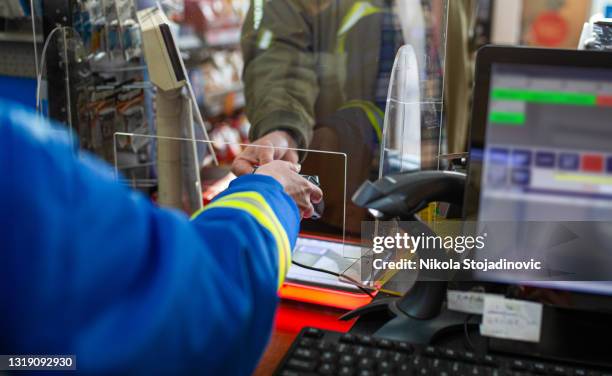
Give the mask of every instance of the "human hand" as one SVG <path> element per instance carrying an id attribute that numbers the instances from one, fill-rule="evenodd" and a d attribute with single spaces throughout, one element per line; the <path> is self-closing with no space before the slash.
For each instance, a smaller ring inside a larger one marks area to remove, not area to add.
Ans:
<path id="1" fill-rule="evenodd" d="M 310 182 L 299 174 L 300 168 L 300 164 L 277 160 L 257 168 L 255 174 L 266 175 L 274 178 L 283 186 L 285 190 L 295 201 L 299 209 L 302 218 L 308 218 L 312 217 L 315 211 L 313 205 L 322 202 L 323 194 L 320 188 Z"/>
<path id="2" fill-rule="evenodd" d="M 232 165 L 232 171 L 235 175 L 240 176 L 246 174 L 252 173 L 255 167 L 259 166 L 263 166 L 273 161 L 278 160 L 286 161 L 294 164 L 298 164 L 298 154 L 296 150 L 291 150 L 296 148 L 296 143 L 288 132 L 284 131 L 274 131 L 255 141 L 236 157 Z"/>

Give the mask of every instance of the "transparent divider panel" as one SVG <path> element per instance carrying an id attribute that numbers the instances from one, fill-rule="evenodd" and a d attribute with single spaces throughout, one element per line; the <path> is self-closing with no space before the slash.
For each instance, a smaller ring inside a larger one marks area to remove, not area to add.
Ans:
<path id="1" fill-rule="evenodd" d="M 444 78 L 446 59 L 448 0 L 436 0 L 425 2 L 414 0 L 399 1 L 396 11 L 405 18 L 409 17 L 412 22 L 404 22 L 402 29 L 404 44 L 397 53 L 390 79 L 380 145 L 377 177 L 381 178 L 396 174 L 425 170 L 436 170 L 444 168 L 442 161 L 446 149 L 443 117 L 444 103 Z M 376 270 L 373 266 L 374 260 L 384 256 L 371 252 L 371 242 L 374 236 L 394 235 L 403 231 L 398 224 L 389 223 L 381 224 L 362 220 L 359 255 L 355 262 L 343 273 L 348 277 L 362 282 L 370 287 L 400 294 L 408 290 L 411 286 L 404 277 L 398 286 L 393 285 L 394 272 Z M 433 206 L 421 217 L 430 222 L 435 216 Z M 409 253 L 405 254 L 398 252 L 393 257 L 400 258 L 408 258 L 412 257 Z"/>
<path id="2" fill-rule="evenodd" d="M 181 138 L 171 138 L 129 133 L 116 133 L 114 137 L 115 151 L 115 165 L 118 178 L 134 189 L 141 191 L 161 206 L 177 208 L 190 215 L 209 203 L 218 194 L 228 187 L 236 177 L 232 171 L 232 165 L 237 155 L 247 147 L 258 148 L 260 152 L 266 150 L 277 156 L 295 152 L 300 159 L 301 175 L 317 177 L 323 193 L 323 207 L 320 219 L 302 219 L 300 234 L 292 259 L 305 266 L 333 272 L 340 275 L 359 258 L 360 250 L 357 238 L 348 234 L 345 227 L 347 212 L 347 166 L 347 155 L 343 153 L 249 145 L 234 143 L 199 141 Z M 304 282 L 356 291 L 355 283 L 342 278 L 293 265 L 287 277 L 289 281 Z M 216 165 L 208 151 L 211 142 L 220 164 Z M 137 157 L 141 155 L 155 155 L 154 162 L 143 162 Z"/>

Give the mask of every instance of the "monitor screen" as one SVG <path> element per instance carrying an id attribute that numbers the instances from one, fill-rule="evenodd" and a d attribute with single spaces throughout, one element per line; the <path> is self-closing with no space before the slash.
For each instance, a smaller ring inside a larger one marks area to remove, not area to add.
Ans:
<path id="1" fill-rule="evenodd" d="M 612 69 L 586 68 L 559 66 L 545 66 L 503 63 L 491 65 L 488 111 L 483 149 L 479 150 L 482 157 L 478 221 L 612 221 Z M 612 282 L 538 282 L 538 286 L 612 295 Z M 593 246 L 604 246 L 612 240 L 610 231 L 594 231 Z"/>

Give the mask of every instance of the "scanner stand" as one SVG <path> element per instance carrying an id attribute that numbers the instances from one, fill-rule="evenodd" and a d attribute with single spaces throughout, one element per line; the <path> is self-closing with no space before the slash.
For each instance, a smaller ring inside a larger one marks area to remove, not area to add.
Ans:
<path id="1" fill-rule="evenodd" d="M 465 315 L 442 309 L 448 285 L 447 281 L 436 281 L 418 280 L 410 290 L 400 298 L 390 297 L 375 299 L 369 304 L 347 313 L 339 318 L 343 320 L 350 320 L 361 316 L 365 320 L 383 320 L 389 316 L 394 317 L 373 334 L 382 338 L 425 344 L 430 343 L 436 336 L 457 325 L 463 326 Z M 422 231 L 429 234 L 433 233 L 428 226 L 414 218 L 414 221 L 409 223 L 417 226 Z"/>
<path id="2" fill-rule="evenodd" d="M 465 183 L 465 174 L 433 171 L 418 171 L 383 178 L 375 182 L 365 182 L 355 194 L 353 200 L 357 205 L 368 208 L 381 219 L 399 219 L 402 226 L 410 226 L 404 229 L 414 233 L 436 234 L 427 225 L 419 220 L 416 213 L 431 202 L 442 202 L 461 207 Z M 417 343 L 429 343 L 435 336 L 456 325 L 463 325 L 465 315 L 443 310 L 442 308 L 448 285 L 447 281 L 431 280 L 420 278 L 405 295 L 399 298 L 379 298 L 366 305 L 341 316 L 340 320 L 349 320 L 357 318 L 384 320 L 391 315 L 392 319 L 384 324 L 375 334 L 380 337 Z M 392 279 L 401 277 L 402 272 L 398 272 Z"/>

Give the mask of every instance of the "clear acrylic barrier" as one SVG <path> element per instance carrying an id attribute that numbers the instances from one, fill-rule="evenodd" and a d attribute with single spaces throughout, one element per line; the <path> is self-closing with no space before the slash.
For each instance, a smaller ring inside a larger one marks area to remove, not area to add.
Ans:
<path id="1" fill-rule="evenodd" d="M 378 179 L 397 174 L 428 170 L 446 169 L 444 156 L 446 149 L 443 115 L 444 109 L 444 75 L 446 60 L 446 38 L 448 7 L 448 0 L 438 0 L 430 2 L 428 6 L 418 6 L 419 1 L 408 0 L 399 3 L 398 10 L 399 14 L 412 10 L 413 22 L 403 23 L 404 44 L 397 53 L 390 78 L 379 155 Z M 370 226 L 369 222 L 362 221 L 361 238 L 361 250 L 359 259 L 344 272 L 346 276 L 356 279 L 373 288 L 383 288 L 387 292 L 402 294 L 412 286 L 408 278 L 401 278 L 400 283 L 393 285 L 392 277 L 397 273 L 393 271 L 377 272 L 372 266 L 375 259 L 382 257 L 371 252 L 371 241 L 374 236 L 386 236 L 406 232 L 400 225 L 387 222 L 384 226 Z M 435 220 L 435 208 L 433 206 L 421 213 L 421 219 L 432 224 Z M 395 261 L 413 258 L 410 252 L 394 252 Z"/>
<path id="2" fill-rule="evenodd" d="M 156 136 L 130 133 L 115 133 L 114 140 L 116 170 L 133 189 L 142 190 L 158 187 L 157 202 L 161 205 L 180 209 L 190 214 L 200 209 L 202 204 L 207 204 L 236 177 L 231 171 L 232 164 L 236 156 L 247 147 L 253 148 L 268 149 L 277 156 L 290 152 L 303 156 L 301 174 L 305 176 L 317 176 L 326 198 L 325 208 L 320 222 L 333 227 L 335 234 L 342 235 L 344 231 L 346 196 L 346 155 L 341 153 L 243 144 Z M 131 156 L 140 151 L 151 152 L 152 148 L 156 156 L 154 163 L 141 164 Z M 222 164 L 217 166 L 209 152 L 211 144 Z M 198 189 L 202 198 L 202 203 L 193 199 L 198 195 Z M 166 187 L 172 191 L 168 193 L 161 190 Z"/>
<path id="3" fill-rule="evenodd" d="M 294 151 L 303 157 L 301 175 L 319 176 L 320 186 L 324 193 L 324 209 L 320 219 L 304 219 L 301 224 L 301 234 L 294 253 L 294 261 L 307 266 L 330 271 L 340 274 L 352 264 L 361 251 L 358 247 L 346 245 L 345 223 L 347 195 L 346 190 L 347 156 L 341 153 L 310 150 L 288 149 L 230 143 L 212 142 L 214 149 L 221 164 L 217 166 L 208 152 L 211 142 L 186 139 L 161 137 L 129 133 L 116 133 L 114 137 L 115 149 L 115 164 L 117 177 L 133 188 L 148 195 L 161 206 L 177 208 L 191 215 L 225 189 L 236 176 L 231 171 L 231 165 L 235 156 L 247 147 L 258 147 L 272 150 L 278 154 Z M 354 283 L 347 283 L 334 276 L 294 266 L 286 277 L 290 280 L 317 284 L 348 290 L 356 290 Z M 144 155 L 155 154 L 155 163 L 141 163 L 137 157 L 140 153 Z"/>
<path id="4" fill-rule="evenodd" d="M 444 148 L 442 143 L 443 129 L 443 91 L 430 87 L 438 85 L 439 77 L 435 83 L 426 78 L 422 78 L 422 70 L 418 64 L 417 53 L 411 45 L 405 45 L 399 51 L 396 58 L 391 78 L 383 131 L 383 138 L 380 151 L 381 155 L 379 177 L 404 172 L 422 170 L 435 170 L 440 167 L 439 158 Z"/>

